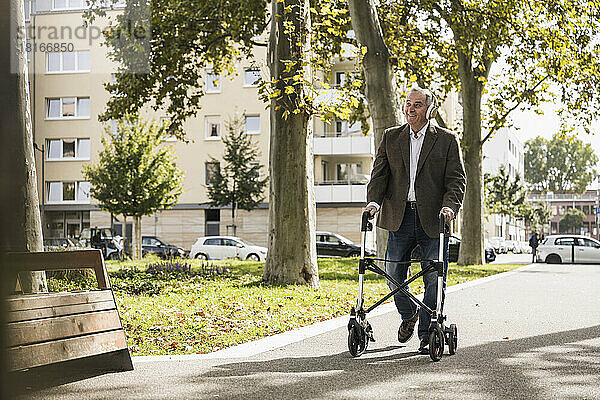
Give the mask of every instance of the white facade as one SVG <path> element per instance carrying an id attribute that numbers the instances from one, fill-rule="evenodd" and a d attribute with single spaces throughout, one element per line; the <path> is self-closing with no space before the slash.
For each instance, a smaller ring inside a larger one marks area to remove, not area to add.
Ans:
<path id="1" fill-rule="evenodd" d="M 483 158 L 482 169 L 484 174 L 497 175 L 502 164 L 504 166 L 512 180 L 518 175 L 523 181 L 524 177 L 524 144 L 519 137 L 519 132 L 513 128 L 512 129 L 502 128 L 494 136 L 487 140 L 483 146 Z M 488 238 L 492 237 L 501 236 L 508 240 L 526 241 L 527 235 L 523 221 L 517 221 L 512 217 L 507 216 L 503 219 L 500 215 L 486 215 L 484 221 L 484 237 Z"/>

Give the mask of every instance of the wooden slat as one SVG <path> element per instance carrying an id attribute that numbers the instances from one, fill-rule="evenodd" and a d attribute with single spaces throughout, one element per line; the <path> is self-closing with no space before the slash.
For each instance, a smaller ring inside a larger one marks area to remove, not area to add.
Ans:
<path id="1" fill-rule="evenodd" d="M 98 249 L 86 249 L 84 250 L 54 252 L 30 252 L 8 253 L 3 260 L 4 265 L 8 266 L 15 273 L 21 271 L 56 270 L 89 268 L 94 269 L 98 284 L 101 289 L 110 288 L 109 281 L 101 251 Z"/>
<path id="2" fill-rule="evenodd" d="M 111 289 L 92 291 L 80 292 L 67 292 L 55 293 L 9 296 L 6 300 L 6 308 L 9 312 L 14 311 L 38 309 L 43 308 L 83 304 L 107 301 L 114 301 Z"/>
<path id="3" fill-rule="evenodd" d="M 31 321 L 15 322 L 7 324 L 7 331 L 8 335 L 7 342 L 8 347 L 19 346 L 77 336 L 117 329 L 121 329 L 121 324 L 119 316 L 116 310 L 111 310 L 66 316 L 49 318 Z"/>
<path id="4" fill-rule="evenodd" d="M 7 318 L 7 322 L 27 321 L 31 320 L 77 314 L 96 311 L 110 310 L 115 309 L 115 304 L 113 300 L 112 300 L 91 303 L 79 304 L 64 306 L 59 306 L 35 309 L 14 311 L 8 313 Z"/>
<path id="5" fill-rule="evenodd" d="M 7 349 L 8 361 L 10 371 L 15 371 L 53 363 L 106 353 L 127 348 L 125 335 L 122 330 L 114 331 L 68 339 L 25 346 L 14 347 Z"/>

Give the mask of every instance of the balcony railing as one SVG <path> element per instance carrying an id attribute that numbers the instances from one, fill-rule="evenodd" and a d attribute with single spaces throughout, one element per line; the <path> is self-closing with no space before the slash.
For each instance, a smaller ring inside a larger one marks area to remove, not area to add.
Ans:
<path id="1" fill-rule="evenodd" d="M 314 188 L 315 192 L 315 201 L 318 203 L 333 203 L 366 202 L 366 182 L 361 180 L 362 181 L 351 181 L 350 183 L 347 181 L 325 181 L 320 183 L 316 183 Z"/>
<path id="2" fill-rule="evenodd" d="M 529 200 L 552 200 L 556 201 L 561 200 L 567 201 L 578 200 L 594 200 L 598 197 L 596 191 L 588 191 L 582 194 L 562 193 L 530 193 L 528 197 Z"/>
<path id="3" fill-rule="evenodd" d="M 370 155 L 374 154 L 374 142 L 372 136 L 365 136 L 361 134 L 349 134 L 343 137 L 341 133 L 330 133 L 326 132 L 319 137 L 314 137 L 314 155 Z"/>

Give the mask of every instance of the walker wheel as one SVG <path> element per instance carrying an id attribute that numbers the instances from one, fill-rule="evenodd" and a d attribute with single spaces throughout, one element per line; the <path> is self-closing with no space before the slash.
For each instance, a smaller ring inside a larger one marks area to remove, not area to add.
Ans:
<path id="1" fill-rule="evenodd" d="M 367 348 L 368 344 L 368 339 L 366 334 L 362 328 L 357 323 L 351 328 L 349 329 L 348 342 L 348 346 L 350 353 L 353 357 L 358 357 L 364 353 Z"/>
<path id="2" fill-rule="evenodd" d="M 439 326 L 431 330 L 429 337 L 429 352 L 430 358 L 434 361 L 439 361 L 442 357 L 444 349 L 444 334 Z"/>
<path id="3" fill-rule="evenodd" d="M 457 345 L 457 328 L 455 324 L 451 324 L 449 328 L 448 343 L 448 350 L 450 355 L 454 355 L 456 353 Z"/>

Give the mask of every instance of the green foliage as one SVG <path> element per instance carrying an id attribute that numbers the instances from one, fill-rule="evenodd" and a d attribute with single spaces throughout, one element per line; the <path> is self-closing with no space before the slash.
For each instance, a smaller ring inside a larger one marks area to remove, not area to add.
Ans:
<path id="1" fill-rule="evenodd" d="M 108 102 L 106 111 L 99 117 L 104 121 L 121 118 L 127 114 L 139 112 L 144 105 L 151 103 L 154 110 L 166 108 L 172 123 L 173 132 L 183 139 L 182 122 L 196 114 L 200 108 L 200 100 L 203 95 L 204 69 L 209 68 L 216 72 L 231 72 L 234 61 L 240 58 L 250 58 L 256 35 L 260 35 L 267 25 L 267 0 L 227 0 L 205 1 L 183 0 L 150 0 L 147 4 L 134 0 L 126 0 L 127 5 L 122 14 L 111 20 L 106 37 L 111 59 L 119 65 L 115 83 L 106 83 L 106 89 L 113 95 Z M 123 40 L 123 32 L 130 30 L 131 21 L 146 30 L 142 40 Z M 103 0 L 87 0 L 92 9 L 84 14 L 89 21 L 105 12 L 99 7 L 107 2 Z M 113 3 L 117 0 L 108 0 Z"/>
<path id="2" fill-rule="evenodd" d="M 568 120 L 571 126 L 578 125 L 585 130 L 598 111 L 598 85 L 600 78 L 600 65 L 597 56 L 600 44 L 592 39 L 600 32 L 599 5 L 597 1 L 548 0 L 533 2 L 522 0 L 500 1 L 460 1 L 439 2 L 428 0 L 386 1 L 380 3 L 379 13 L 384 36 L 392 52 L 396 56 L 403 81 L 416 82 L 423 86 L 433 86 L 442 98 L 452 89 L 463 92 L 463 102 L 479 102 L 474 93 L 465 93 L 466 85 L 475 87 L 479 93 L 486 93 L 482 123 L 488 134 L 484 141 L 502 127 L 510 125 L 509 113 L 518 108 L 537 108 L 543 101 L 558 100 L 564 103 L 563 117 L 577 116 Z M 549 89 L 555 83 L 559 89 L 556 93 Z M 492 71 L 495 62 L 499 67 Z"/>
<path id="3" fill-rule="evenodd" d="M 596 176 L 596 167 L 598 159 L 590 144 L 585 144 L 574 135 L 564 135 L 556 133 L 550 141 L 542 137 L 537 137 L 526 142 L 524 163 L 525 169 L 525 179 L 532 189 L 541 192 L 562 192 L 583 193 Z"/>
<path id="4" fill-rule="evenodd" d="M 517 173 L 515 178 L 511 179 L 504 165 L 501 164 L 498 175 L 492 176 L 487 173 L 485 177 L 486 199 L 486 205 L 491 213 L 498 214 L 505 216 L 509 215 L 520 219 L 524 219 L 527 213 L 526 192 L 521 181 L 519 174 Z"/>
<path id="5" fill-rule="evenodd" d="M 549 223 L 552 217 L 552 211 L 547 203 L 543 203 L 532 205 L 526 204 L 524 211 L 524 219 L 527 224 L 531 229 L 533 231 L 540 231 L 545 224 Z"/>
<path id="6" fill-rule="evenodd" d="M 103 149 L 96 164 L 85 165 L 83 171 L 85 178 L 91 182 L 91 193 L 102 209 L 117 215 L 138 216 L 148 215 L 160 208 L 167 208 L 175 204 L 182 191 L 183 172 L 175 165 L 173 151 L 169 146 L 160 145 L 166 131 L 164 126 L 143 121 L 137 116 L 125 116 L 118 124 L 117 132 L 113 135 L 107 132 L 102 138 Z"/>
<path id="7" fill-rule="evenodd" d="M 574 233 L 578 233 L 578 230 L 582 227 L 585 220 L 585 214 L 581 211 L 577 209 L 573 208 L 569 208 L 563 218 L 560 220 L 559 225 L 561 233 L 568 233 L 566 232 Z"/>
<path id="8" fill-rule="evenodd" d="M 355 305 L 358 270 L 356 259 L 330 259 L 320 258 L 318 262 L 321 276 L 321 290 L 298 285 L 267 284 L 261 281 L 263 263 L 239 261 L 214 261 L 215 266 L 226 267 L 231 271 L 227 275 L 202 273 L 205 264 L 192 260 L 192 273 L 187 275 L 150 274 L 142 270 L 146 265 L 143 260 L 127 264 L 130 271 L 110 272 L 111 283 L 119 287 L 115 295 L 130 349 L 134 355 L 180 354 L 205 353 L 286 331 L 313 323 L 348 314 L 351 307 Z M 461 267 L 451 264 L 448 273 L 448 286 L 513 269 L 515 265 L 486 265 Z M 367 271 L 365 275 L 365 302 L 369 306 L 389 292 L 385 279 Z M 411 283 L 411 289 L 415 294 L 422 291 L 422 280 Z"/>
<path id="9" fill-rule="evenodd" d="M 211 205 L 218 207 L 232 205 L 233 209 L 239 208 L 249 211 L 256 208 L 264 198 L 264 192 L 269 178 L 260 179 L 260 170 L 263 166 L 258 163 L 260 154 L 258 148 L 252 141 L 251 136 L 244 132 L 242 120 L 235 119 L 227 123 L 228 133 L 221 138 L 225 146 L 225 152 L 223 156 L 225 163 L 224 167 L 217 169 L 209 181 L 208 196 L 211 200 Z M 213 163 L 219 160 L 211 157 Z"/>

